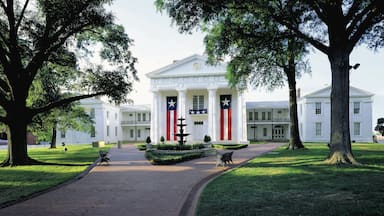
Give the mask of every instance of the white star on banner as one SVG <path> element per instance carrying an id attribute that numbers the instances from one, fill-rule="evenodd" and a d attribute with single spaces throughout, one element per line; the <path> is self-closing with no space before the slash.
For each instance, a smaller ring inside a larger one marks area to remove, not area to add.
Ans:
<path id="1" fill-rule="evenodd" d="M 175 107 L 176 102 L 175 102 L 172 100 L 171 100 L 168 102 L 170 108 L 171 107 Z"/>
<path id="2" fill-rule="evenodd" d="M 222 101 L 224 107 L 225 106 L 229 106 L 229 103 L 231 101 L 226 98 Z"/>

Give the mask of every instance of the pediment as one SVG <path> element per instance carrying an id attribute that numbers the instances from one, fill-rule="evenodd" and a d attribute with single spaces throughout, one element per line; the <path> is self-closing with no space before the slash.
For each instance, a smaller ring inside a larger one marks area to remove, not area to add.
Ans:
<path id="1" fill-rule="evenodd" d="M 329 98 L 331 94 L 331 86 L 327 86 L 327 87 L 311 93 L 303 97 L 306 98 Z M 350 97 L 370 97 L 374 96 L 374 94 L 370 92 L 364 90 L 351 86 L 350 87 Z"/>
<path id="2" fill-rule="evenodd" d="M 216 65 L 212 66 L 207 64 L 207 58 L 203 56 L 199 55 L 193 55 L 183 59 L 175 61 L 171 64 L 154 71 L 145 75 L 150 78 L 153 79 L 165 78 L 180 77 L 189 77 L 221 75 L 225 76 L 226 70 L 226 65 L 224 64 Z"/>

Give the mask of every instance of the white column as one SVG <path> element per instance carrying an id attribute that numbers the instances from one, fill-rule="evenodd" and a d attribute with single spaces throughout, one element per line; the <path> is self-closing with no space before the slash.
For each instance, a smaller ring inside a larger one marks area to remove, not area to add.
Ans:
<path id="1" fill-rule="evenodd" d="M 247 137 L 246 114 L 246 107 L 243 101 L 243 96 L 241 92 L 239 91 L 238 90 L 237 98 L 237 102 L 238 114 L 237 118 L 238 124 L 238 130 L 237 132 L 238 142 L 247 142 Z"/>
<path id="2" fill-rule="evenodd" d="M 177 103 L 178 109 L 178 117 L 181 117 L 186 118 L 186 90 L 184 89 L 179 89 L 178 92 L 178 105 Z"/>
<path id="3" fill-rule="evenodd" d="M 213 141 L 217 141 L 216 138 L 217 127 L 216 124 L 216 93 L 217 89 L 215 88 L 210 88 L 212 89 L 208 89 L 209 96 L 208 103 L 208 135 L 211 136 L 211 140 Z"/>
<path id="4" fill-rule="evenodd" d="M 159 110 L 160 104 L 159 106 L 160 99 L 160 95 L 158 91 L 153 91 L 153 98 L 151 114 L 151 126 L 150 133 L 151 139 L 153 144 L 157 144 L 157 143 L 159 139 Z"/>

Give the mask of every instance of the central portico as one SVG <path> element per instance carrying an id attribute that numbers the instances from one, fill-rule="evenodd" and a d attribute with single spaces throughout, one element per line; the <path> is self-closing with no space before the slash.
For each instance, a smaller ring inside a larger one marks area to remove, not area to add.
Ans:
<path id="1" fill-rule="evenodd" d="M 146 75 L 151 79 L 151 89 L 153 93 L 151 130 L 151 138 L 153 143 L 158 144 L 162 135 L 168 143 L 172 142 L 176 142 L 177 138 L 175 135 L 178 131 L 177 124 L 177 118 L 182 117 L 186 119 L 186 133 L 190 134 L 187 138 L 187 143 L 193 143 L 202 142 L 205 135 L 211 136 L 212 142 L 223 142 L 238 143 L 247 142 L 245 122 L 245 107 L 243 103 L 242 96 L 240 92 L 233 88 L 229 88 L 228 83 L 225 77 L 226 71 L 226 65 L 211 66 L 206 64 L 206 58 L 199 55 L 193 55 L 152 72 Z"/>

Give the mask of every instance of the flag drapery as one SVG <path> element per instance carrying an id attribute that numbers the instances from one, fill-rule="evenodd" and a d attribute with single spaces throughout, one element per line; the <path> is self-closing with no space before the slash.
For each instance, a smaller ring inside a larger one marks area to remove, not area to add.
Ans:
<path id="1" fill-rule="evenodd" d="M 231 99 L 231 95 L 220 95 L 220 140 L 232 140 L 232 118 Z"/>
<path id="2" fill-rule="evenodd" d="M 173 140 L 176 140 L 177 119 L 177 98 L 176 96 L 172 96 L 170 97 L 166 97 L 166 104 L 167 108 L 166 117 L 166 140 L 169 141 L 171 140 L 171 133 L 172 135 Z"/>

